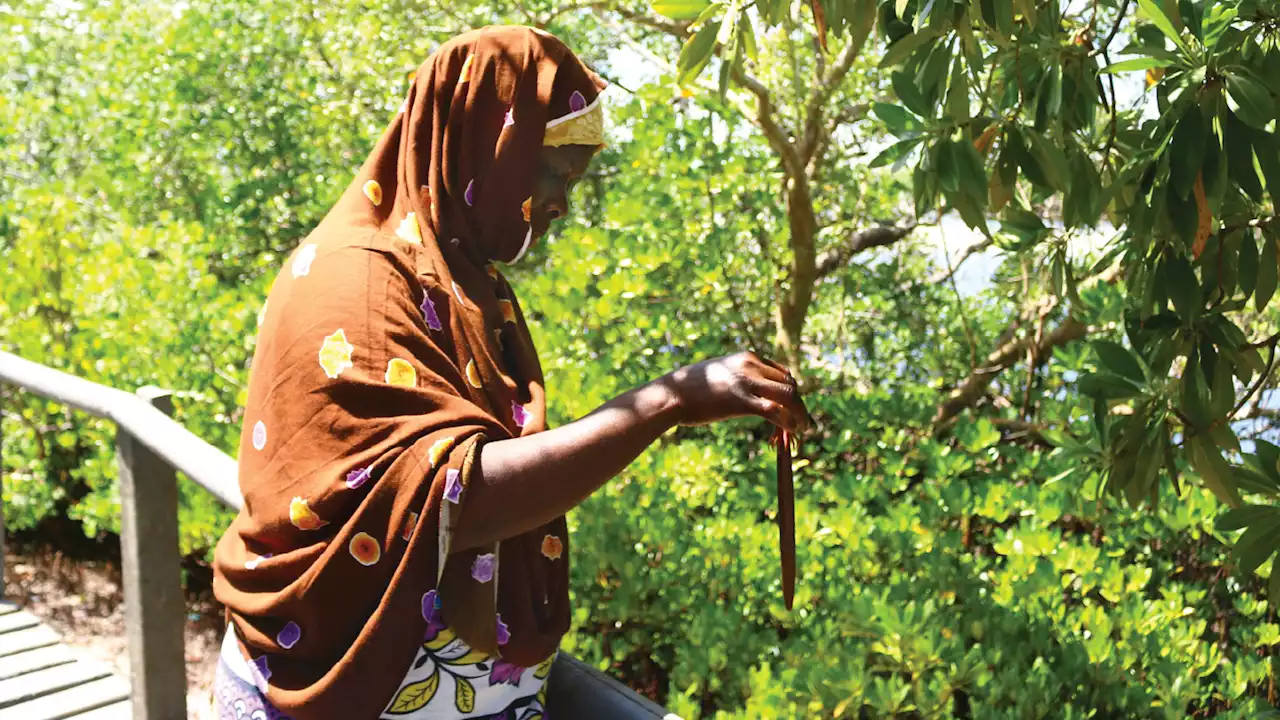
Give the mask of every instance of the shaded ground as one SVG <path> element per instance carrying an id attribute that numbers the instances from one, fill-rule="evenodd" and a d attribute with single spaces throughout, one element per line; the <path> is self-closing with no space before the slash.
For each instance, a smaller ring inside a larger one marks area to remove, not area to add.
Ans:
<path id="1" fill-rule="evenodd" d="M 119 566 L 115 562 L 71 559 L 46 548 L 35 547 L 6 552 L 4 598 L 17 603 L 60 633 L 65 643 L 96 659 L 113 666 L 121 677 L 128 677 L 128 660 L 124 630 L 124 619 Z M 221 610 L 208 594 L 189 596 L 185 640 L 189 719 L 214 720 L 211 704 L 213 675 L 221 640 Z"/>

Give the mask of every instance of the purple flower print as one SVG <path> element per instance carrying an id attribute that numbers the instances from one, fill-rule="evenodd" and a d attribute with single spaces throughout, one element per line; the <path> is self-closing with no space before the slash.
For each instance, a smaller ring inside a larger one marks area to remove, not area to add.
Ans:
<path id="1" fill-rule="evenodd" d="M 244 565 L 247 570 L 255 570 L 261 562 L 272 557 L 272 553 L 266 553 L 245 562 Z"/>
<path id="2" fill-rule="evenodd" d="M 421 610 L 423 618 L 426 622 L 431 623 L 437 619 L 439 607 L 439 600 L 437 591 L 433 589 L 424 594 L 421 601 Z"/>
<path id="3" fill-rule="evenodd" d="M 290 649 L 301 639 L 301 631 L 299 626 L 295 622 L 289 621 L 278 633 L 276 639 L 277 643 L 284 649 Z"/>
<path id="4" fill-rule="evenodd" d="M 441 602 L 435 589 L 424 594 L 422 600 L 422 614 L 427 623 L 425 638 L 430 639 L 435 637 L 445 626 L 440 610 Z"/>
<path id="5" fill-rule="evenodd" d="M 369 479 L 371 475 L 371 468 L 367 467 L 358 469 L 347 474 L 345 482 L 348 488 L 353 489 L 357 489 L 366 483 Z"/>
<path id="6" fill-rule="evenodd" d="M 584 109 L 587 104 L 584 97 L 580 91 L 575 90 L 571 95 L 569 101 L 569 105 L 571 112 L 578 112 Z"/>
<path id="7" fill-rule="evenodd" d="M 512 413 L 515 424 L 519 427 L 523 428 L 530 418 L 529 413 L 525 410 L 523 406 L 513 401 L 512 404 Z"/>
<path id="8" fill-rule="evenodd" d="M 468 206 L 474 206 L 474 179 L 469 181 L 464 193 L 464 200 Z"/>
<path id="9" fill-rule="evenodd" d="M 268 666 L 267 656 L 263 655 L 250 661 L 250 672 L 253 677 L 255 685 L 260 692 L 265 694 L 267 690 L 268 682 L 272 675 L 272 673 Z"/>
<path id="10" fill-rule="evenodd" d="M 429 291 L 424 288 L 424 298 L 422 303 L 420 309 L 428 326 L 431 330 L 438 331 L 442 330 L 442 325 L 437 313 L 435 306 L 429 296 Z"/>
<path id="11" fill-rule="evenodd" d="M 462 485 L 460 481 L 460 474 L 459 470 L 450 468 L 446 472 L 446 484 L 444 494 L 445 499 L 452 503 L 459 504 L 462 491 Z"/>
<path id="12" fill-rule="evenodd" d="M 498 646 L 505 646 L 510 640 L 510 633 L 507 625 L 502 620 L 500 614 L 496 614 L 496 636 Z"/>
<path id="13" fill-rule="evenodd" d="M 525 668 L 502 660 L 497 660 L 494 664 L 489 677 L 489 684 L 492 686 L 502 684 L 518 685 Z"/>
<path id="14" fill-rule="evenodd" d="M 496 556 L 492 553 L 486 553 L 477 556 L 473 563 L 471 572 L 473 579 L 480 583 L 485 583 L 489 582 L 493 579 L 496 562 Z"/>

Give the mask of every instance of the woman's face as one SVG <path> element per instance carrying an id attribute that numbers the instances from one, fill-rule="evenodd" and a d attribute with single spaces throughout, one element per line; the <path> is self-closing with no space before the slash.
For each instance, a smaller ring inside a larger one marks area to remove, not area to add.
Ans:
<path id="1" fill-rule="evenodd" d="M 542 237 L 547 231 L 552 221 L 566 217 L 569 211 L 568 195 L 576 183 L 585 173 L 590 162 L 596 151 L 595 146 L 583 145 L 565 145 L 554 147 L 543 147 L 541 154 L 531 202 L 530 221 L 534 238 Z"/>

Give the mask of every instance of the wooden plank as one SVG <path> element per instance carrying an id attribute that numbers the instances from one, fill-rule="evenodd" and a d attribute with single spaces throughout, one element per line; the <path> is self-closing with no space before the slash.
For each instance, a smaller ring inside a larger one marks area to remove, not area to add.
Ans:
<path id="1" fill-rule="evenodd" d="M 23 611 L 19 611 L 0 615 L 0 633 L 5 633 L 28 628 L 33 627 L 40 624 L 39 619 L 30 613 Z"/>
<path id="2" fill-rule="evenodd" d="M 71 664 L 49 668 L 6 680 L 0 681 L 0 709 L 8 708 L 16 705 L 109 676 L 111 672 L 100 663 L 90 662 L 76 662 Z"/>
<path id="3" fill-rule="evenodd" d="M 0 680 L 4 680 L 40 670 L 72 662 L 76 659 L 71 650 L 63 645 L 54 645 L 0 658 Z"/>
<path id="4" fill-rule="evenodd" d="M 107 677 L 89 683 L 41 697 L 3 710 L 5 720 L 61 720 L 115 704 L 128 699 L 128 683 L 120 678 Z"/>
<path id="5" fill-rule="evenodd" d="M 39 648 L 57 644 L 59 640 L 58 635 L 52 630 L 44 625 L 8 633 L 0 634 L 0 658 Z"/>
<path id="6" fill-rule="evenodd" d="M 126 701 L 116 703 L 71 717 L 70 720 L 131 720 L 132 716 L 132 707 L 130 702 Z"/>
<path id="7" fill-rule="evenodd" d="M 185 599 L 182 589 L 178 537 L 178 490 L 175 469 L 121 426 L 116 436 L 121 512 L 121 548 L 126 629 L 136 720 L 167 720 L 186 717 L 186 684 L 184 647 Z M 137 394 L 167 416 L 173 409 L 171 393 L 153 388 L 142 388 Z"/>

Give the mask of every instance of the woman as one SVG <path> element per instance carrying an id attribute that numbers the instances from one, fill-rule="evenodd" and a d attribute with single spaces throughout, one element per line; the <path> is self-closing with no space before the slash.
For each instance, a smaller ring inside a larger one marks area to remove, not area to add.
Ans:
<path id="1" fill-rule="evenodd" d="M 567 194 L 603 141 L 600 79 L 557 39 L 529 28 L 486 28 L 448 41 L 419 68 L 405 104 L 345 193 L 277 278 L 261 313 L 239 459 L 244 508 L 216 548 L 215 589 L 231 620 L 218 671 L 216 701 L 222 718 L 542 718 L 545 684 L 560 639 L 569 626 L 566 512 L 611 478 L 670 427 L 756 414 L 793 431 L 808 417 L 786 370 L 749 354 L 707 361 L 630 391 L 576 422 L 547 432 L 542 372 L 514 293 L 492 262 L 515 262 L 568 208 Z"/>

